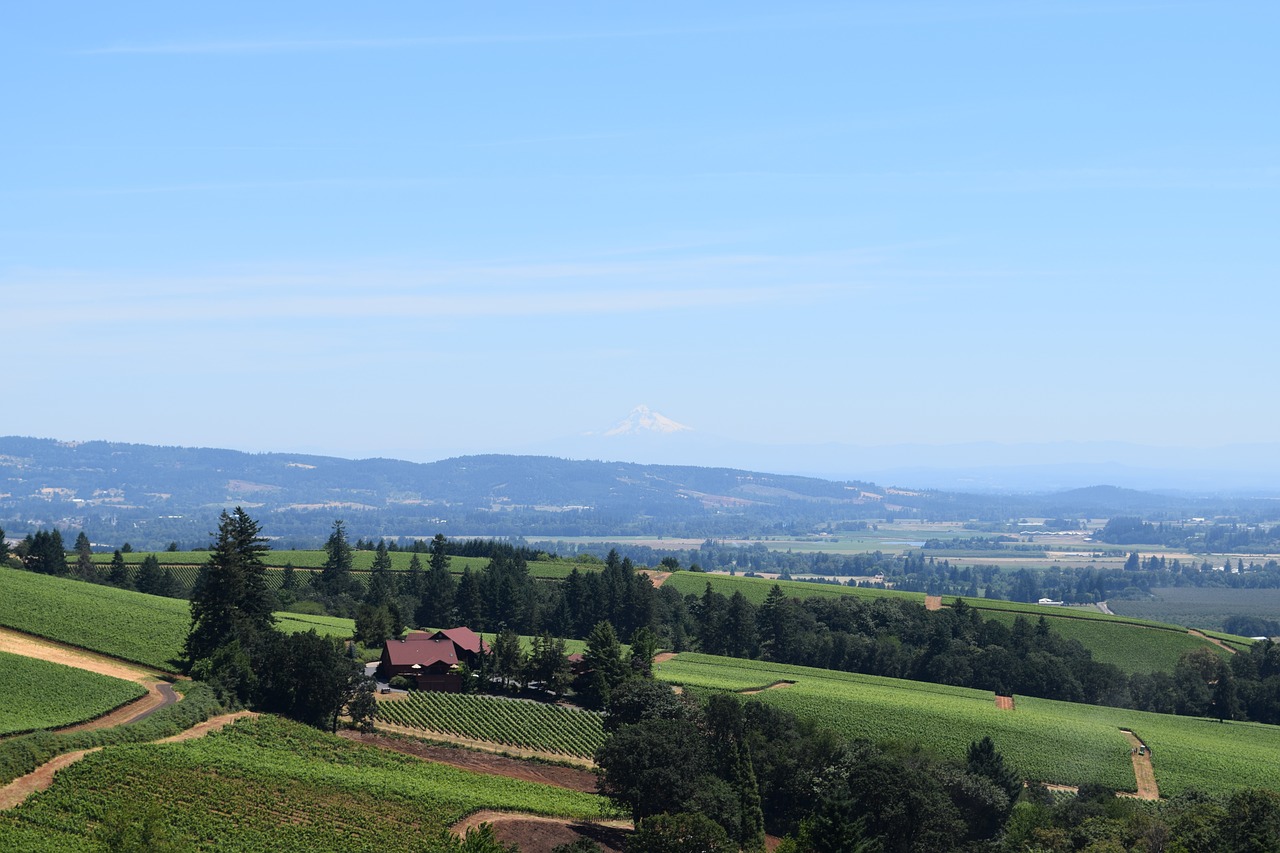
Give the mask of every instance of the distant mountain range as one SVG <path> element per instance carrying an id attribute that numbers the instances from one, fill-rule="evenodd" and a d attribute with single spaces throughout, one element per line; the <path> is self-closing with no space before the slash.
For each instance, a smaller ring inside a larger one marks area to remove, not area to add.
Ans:
<path id="1" fill-rule="evenodd" d="M 836 443 L 809 445 L 741 442 L 705 433 L 641 405 L 612 427 L 583 434 L 511 448 L 514 453 L 580 459 L 626 460 L 648 464 L 712 466 L 771 471 L 836 480 L 855 479 L 894 484 L 909 489 L 936 489 L 977 493 L 1046 493 L 1108 483 L 1134 489 L 1280 497 L 1280 443 L 1237 444 L 1208 447 L 1158 446 L 1098 441 L 1019 443 L 974 442 L 950 444 L 905 444 L 874 446 Z"/>
<path id="2" fill-rule="evenodd" d="M 387 459 L 356 460 L 287 453 L 251 454 L 230 450 L 8 437 L 0 439 L 0 525 L 11 535 L 54 525 L 67 530 L 85 529 L 103 541 L 158 547 L 171 540 L 188 547 L 206 543 L 220 509 L 241 505 L 262 518 L 266 532 L 306 546 L 320 543 L 335 517 L 347 520 L 354 536 L 509 535 L 655 535 L 717 537 L 808 531 L 821 526 L 889 517 L 1001 520 L 1023 516 L 1206 515 L 1275 503 L 1164 495 L 1106 486 L 1039 495 L 985 495 L 888 487 L 857 479 L 836 480 L 726 468 L 573 460 L 544 456 L 482 455 L 419 463 Z M 638 412 L 636 420 L 666 427 L 651 413 Z"/>

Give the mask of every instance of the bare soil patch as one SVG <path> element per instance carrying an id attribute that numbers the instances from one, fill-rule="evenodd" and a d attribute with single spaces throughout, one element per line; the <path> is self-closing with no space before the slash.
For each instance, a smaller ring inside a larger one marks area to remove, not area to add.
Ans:
<path id="1" fill-rule="evenodd" d="M 936 611 L 942 609 L 942 601 L 941 596 L 925 596 L 925 608 L 929 611 Z"/>
<path id="2" fill-rule="evenodd" d="M 1127 729 L 1121 729 L 1131 744 L 1131 754 L 1137 785 L 1137 798 L 1147 800 L 1159 800 L 1159 793 L 1154 773 L 1150 751 L 1146 744 L 1131 731 Z"/>
<path id="3" fill-rule="evenodd" d="M 523 853 L 548 853 L 560 844 L 571 843 L 582 837 L 589 838 L 611 853 L 621 853 L 625 848 L 625 840 L 631 829 L 631 821 L 580 821 L 529 814 L 491 811 L 479 811 L 450 828 L 459 837 L 464 836 L 467 830 L 486 822 L 492 825 L 499 840 L 508 844 L 516 844 Z"/>
<path id="4" fill-rule="evenodd" d="M 749 689 L 738 691 L 740 695 L 755 695 L 768 690 L 780 689 L 793 686 L 796 682 L 791 680 L 780 680 L 764 687 Z"/>
<path id="5" fill-rule="evenodd" d="M 584 793 L 596 793 L 596 774 L 588 770 L 542 764 L 464 748 L 438 745 L 415 739 L 390 737 L 376 733 L 364 733 L 348 730 L 338 733 L 341 737 L 380 748 L 469 771 L 540 783 Z"/>
<path id="6" fill-rule="evenodd" d="M 1014 698 L 1010 696 L 995 695 L 995 701 L 996 707 L 1001 710 L 1015 710 Z"/>
<path id="7" fill-rule="evenodd" d="M 148 685 L 159 680 L 160 673 L 151 669 L 96 653 L 26 634 L 6 628 L 0 628 L 0 651 L 45 660 L 120 679 Z"/>
<path id="8" fill-rule="evenodd" d="M 672 573 L 648 569 L 638 573 L 648 576 L 655 588 L 661 587 L 666 580 L 670 577 Z"/>
<path id="9" fill-rule="evenodd" d="M 675 658 L 678 653 L 674 652 L 664 652 L 656 655 L 653 661 L 655 665 L 667 662 Z"/>
<path id="10" fill-rule="evenodd" d="M 1233 655 L 1237 654 L 1238 650 L 1226 643 L 1216 638 L 1209 636 L 1198 630 L 1192 629 L 1188 629 L 1188 634 L 1209 641 Z"/>

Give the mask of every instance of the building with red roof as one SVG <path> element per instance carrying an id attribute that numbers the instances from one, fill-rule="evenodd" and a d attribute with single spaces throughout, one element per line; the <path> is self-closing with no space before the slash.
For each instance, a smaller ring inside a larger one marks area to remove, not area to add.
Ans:
<path id="1" fill-rule="evenodd" d="M 489 650 L 488 646 L 478 634 L 465 626 L 431 632 L 410 632 L 402 638 L 387 640 L 378 668 L 379 677 L 388 681 L 393 677 L 402 676 L 413 681 L 418 689 L 460 693 L 462 686 L 460 670 L 462 665 L 475 669 L 479 656 Z"/>

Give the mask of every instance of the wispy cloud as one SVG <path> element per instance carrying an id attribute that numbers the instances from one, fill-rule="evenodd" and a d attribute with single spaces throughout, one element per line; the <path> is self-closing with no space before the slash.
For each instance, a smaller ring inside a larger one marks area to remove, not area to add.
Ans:
<path id="1" fill-rule="evenodd" d="M 0 287 L 15 295 L 5 305 L 10 322 L 40 324 L 48 315 L 43 295 L 55 289 L 60 295 L 59 323 L 199 323 L 358 320 L 609 315 L 708 309 L 816 299 L 832 289 L 815 275 L 795 274 L 806 265 L 803 259 L 739 255 L 718 255 L 672 259 L 439 266 L 420 270 L 353 270 L 338 272 L 267 270 L 220 276 L 150 275 L 144 277 L 66 272 L 13 272 L 0 276 Z"/>

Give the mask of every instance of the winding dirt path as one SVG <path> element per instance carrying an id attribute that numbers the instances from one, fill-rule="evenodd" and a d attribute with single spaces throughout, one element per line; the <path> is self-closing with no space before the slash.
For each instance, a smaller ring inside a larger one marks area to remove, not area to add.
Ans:
<path id="1" fill-rule="evenodd" d="M 123 705 L 95 719 L 54 729 L 59 732 L 69 732 L 102 729 L 130 723 L 146 718 L 161 708 L 179 701 L 180 697 L 162 677 L 159 671 L 140 665 L 26 634 L 12 629 L 0 627 L 0 651 L 47 661 L 143 685 L 148 690 L 146 695 Z"/>
<path id="2" fill-rule="evenodd" d="M 1131 756 L 1137 785 L 1137 798 L 1147 800 L 1159 800 L 1159 792 L 1156 781 L 1150 752 L 1145 743 L 1130 730 L 1126 729 L 1121 729 L 1132 746 Z M 1142 754 L 1139 754 L 1139 747 L 1143 747 Z"/>
<path id="3" fill-rule="evenodd" d="M 1232 655 L 1238 654 L 1238 650 L 1219 639 L 1209 636 L 1198 630 L 1192 629 L 1188 629 L 1188 634 L 1208 641 L 1225 650 Z"/>
<path id="4" fill-rule="evenodd" d="M 20 805 L 31 794 L 49 788 L 57 771 L 77 762 L 87 755 L 103 748 L 95 747 L 90 749 L 70 752 L 55 757 L 30 773 L 20 777 L 0 788 L 0 810 L 6 810 Z M 201 737 L 244 717 L 256 717 L 255 712 L 241 711 L 211 718 L 179 734 L 158 740 L 152 743 L 171 743 Z"/>

